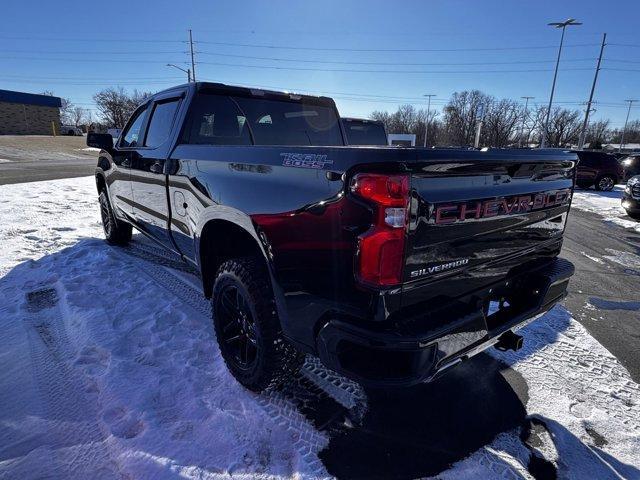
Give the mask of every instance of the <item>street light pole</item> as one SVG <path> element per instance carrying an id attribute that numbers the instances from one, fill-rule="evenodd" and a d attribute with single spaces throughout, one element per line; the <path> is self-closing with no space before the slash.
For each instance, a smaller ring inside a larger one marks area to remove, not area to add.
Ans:
<path id="1" fill-rule="evenodd" d="M 624 100 L 629 103 L 628 109 L 626 117 L 620 144 L 619 149 L 618 151 L 621 152 L 624 144 L 624 138 L 626 133 L 627 125 L 630 113 L 631 108 L 633 103 L 637 101 L 638 100 L 632 99 L 631 99 Z"/>
<path id="2" fill-rule="evenodd" d="M 425 130 L 424 147 L 427 147 L 427 140 L 429 127 L 430 119 L 430 108 L 431 98 L 437 95 L 433 94 L 425 94 L 424 97 L 428 97 L 427 117 L 426 119 L 425 126 Z"/>
<path id="3" fill-rule="evenodd" d="M 571 18 L 563 22 L 556 22 L 548 23 L 549 26 L 553 26 L 557 28 L 562 28 L 561 38 L 555 67 L 549 103 L 543 128 L 542 136 L 540 144 L 540 148 L 544 148 L 546 145 L 548 133 L 548 127 L 554 94 L 560 60 L 565 32 L 567 26 L 572 26 L 582 25 L 582 23 L 574 21 L 576 20 Z"/>
<path id="4" fill-rule="evenodd" d="M 185 69 L 176 65 L 172 64 L 166 64 L 166 66 L 171 67 L 173 67 L 187 73 L 188 81 L 189 84 L 191 81 L 191 72 L 189 68 Z"/>
<path id="5" fill-rule="evenodd" d="M 520 98 L 525 100 L 525 106 L 524 110 L 522 123 L 520 136 L 519 137 L 518 148 L 522 148 L 522 137 L 524 133 L 525 124 L 528 114 L 528 104 L 529 100 L 536 98 L 532 96 L 521 96 Z M 528 145 L 528 138 L 527 136 L 527 142 L 526 142 Z"/>
<path id="6" fill-rule="evenodd" d="M 589 117 L 595 89 L 599 72 L 604 49 L 606 42 L 606 33 L 604 33 L 603 36 L 600 52 L 598 59 L 593 81 L 588 102 L 587 103 L 587 107 L 580 137 L 578 147 L 579 150 L 582 150 L 585 142 L 586 133 L 588 125 Z"/>

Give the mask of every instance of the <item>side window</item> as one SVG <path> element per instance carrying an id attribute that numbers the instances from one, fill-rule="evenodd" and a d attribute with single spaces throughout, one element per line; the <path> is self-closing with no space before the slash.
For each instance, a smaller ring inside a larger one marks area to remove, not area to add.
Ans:
<path id="1" fill-rule="evenodd" d="M 135 114 L 129 125 L 126 130 L 123 134 L 120 146 L 125 148 L 138 146 L 138 143 L 140 139 L 141 129 L 143 125 L 146 115 L 147 108 L 142 108 Z"/>
<path id="2" fill-rule="evenodd" d="M 187 120 L 182 142 L 192 144 L 229 145 L 251 145 L 251 139 L 244 115 L 239 110 L 236 105 L 229 97 L 220 95 L 203 94 L 197 96 L 194 100 Z"/>
<path id="3" fill-rule="evenodd" d="M 145 141 L 145 146 L 152 147 L 156 147 L 164 143 L 169 137 L 172 127 L 174 119 L 179 103 L 179 99 L 176 99 L 155 104 L 151 115 Z"/>

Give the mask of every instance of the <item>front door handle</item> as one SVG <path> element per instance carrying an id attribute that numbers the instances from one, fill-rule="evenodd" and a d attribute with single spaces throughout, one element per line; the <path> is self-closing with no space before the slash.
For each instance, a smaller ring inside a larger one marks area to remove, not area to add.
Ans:
<path id="1" fill-rule="evenodd" d="M 163 166 L 158 162 L 156 162 L 150 166 L 150 172 L 156 174 L 163 173 Z"/>
<path id="2" fill-rule="evenodd" d="M 128 168 L 132 167 L 131 166 L 131 159 L 129 158 L 125 158 L 121 163 L 121 167 Z"/>

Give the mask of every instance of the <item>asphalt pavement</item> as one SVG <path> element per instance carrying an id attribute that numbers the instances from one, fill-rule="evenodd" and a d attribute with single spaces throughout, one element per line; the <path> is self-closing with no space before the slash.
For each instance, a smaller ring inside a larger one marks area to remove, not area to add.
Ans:
<path id="1" fill-rule="evenodd" d="M 582 324 L 588 331 L 623 364 L 636 382 L 640 382 L 640 235 L 632 229 L 626 229 L 613 223 L 604 221 L 599 215 L 573 208 L 570 214 L 561 255 L 575 264 L 576 272 L 570 283 L 568 296 L 564 303 L 574 318 Z"/>
<path id="2" fill-rule="evenodd" d="M 25 160 L 13 159 L 9 161 L 0 162 L 0 185 L 67 178 L 86 176 L 95 174 L 94 173 L 97 162 L 97 153 L 94 157 L 82 157 L 62 159 L 33 159 Z"/>

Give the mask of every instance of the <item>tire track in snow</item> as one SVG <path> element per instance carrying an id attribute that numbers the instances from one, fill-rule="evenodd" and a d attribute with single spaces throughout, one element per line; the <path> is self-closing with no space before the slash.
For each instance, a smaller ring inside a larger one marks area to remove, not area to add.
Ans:
<path id="1" fill-rule="evenodd" d="M 327 434 L 336 429 L 344 428 L 346 418 L 358 420 L 365 409 L 365 397 L 358 385 L 323 367 L 320 362 L 308 357 L 300 372 L 278 390 L 261 394 L 256 396 L 257 402 L 268 415 L 281 427 L 292 435 L 294 445 L 312 477 L 323 477 L 327 475 L 324 467 L 317 455 L 328 443 Z M 210 302 L 204 297 L 200 289 L 195 286 L 199 280 L 191 269 L 180 261 L 168 258 L 160 249 L 134 243 L 124 249 L 114 247 L 114 252 L 126 261 L 137 263 L 142 271 L 197 312 L 201 314 L 210 322 L 211 316 Z M 185 274 L 193 274 L 193 281 L 189 281 Z M 177 265 L 181 266 L 178 271 L 173 268 Z M 316 428 L 310 425 L 310 420 Z"/>
<path id="2" fill-rule="evenodd" d="M 48 461 L 37 463 L 46 467 L 46 471 L 40 472 L 33 471 L 33 462 L 14 458 L 11 469 L 11 478 L 35 478 L 48 477 L 72 479 L 77 478 L 122 478 L 118 466 L 112 457 L 106 442 L 109 435 L 98 420 L 98 412 L 94 401 L 88 398 L 93 388 L 92 384 L 72 366 L 75 356 L 64 327 L 66 323 L 60 303 L 64 301 L 58 284 L 28 292 L 23 306 L 24 314 L 23 318 L 28 337 L 34 375 L 40 396 L 44 403 L 51 448 L 43 449 L 35 454 L 48 457 Z"/>

